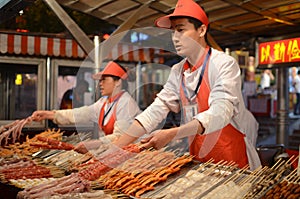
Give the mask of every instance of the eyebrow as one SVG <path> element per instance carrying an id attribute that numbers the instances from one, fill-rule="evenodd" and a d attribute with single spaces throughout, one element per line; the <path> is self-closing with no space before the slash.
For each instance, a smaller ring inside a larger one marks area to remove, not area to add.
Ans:
<path id="1" fill-rule="evenodd" d="M 186 25 L 183 24 L 176 24 L 174 28 L 182 27 Z"/>

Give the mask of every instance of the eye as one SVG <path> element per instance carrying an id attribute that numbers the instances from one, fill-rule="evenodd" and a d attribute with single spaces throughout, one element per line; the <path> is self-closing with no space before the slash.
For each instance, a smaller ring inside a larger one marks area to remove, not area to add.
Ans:
<path id="1" fill-rule="evenodd" d="M 174 30 L 177 32 L 183 32 L 184 30 L 185 29 L 179 27 Z"/>

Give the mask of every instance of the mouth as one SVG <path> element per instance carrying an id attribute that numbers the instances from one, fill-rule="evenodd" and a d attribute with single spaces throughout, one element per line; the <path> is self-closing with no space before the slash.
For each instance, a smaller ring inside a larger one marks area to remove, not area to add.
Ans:
<path id="1" fill-rule="evenodd" d="M 175 48 L 177 51 L 180 50 L 182 46 L 180 45 L 176 45 Z"/>

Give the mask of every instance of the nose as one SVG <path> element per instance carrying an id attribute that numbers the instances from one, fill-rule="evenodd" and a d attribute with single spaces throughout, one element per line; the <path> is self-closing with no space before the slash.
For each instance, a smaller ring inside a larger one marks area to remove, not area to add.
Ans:
<path id="1" fill-rule="evenodd" d="M 180 33 L 178 31 L 174 31 L 172 34 L 172 39 L 174 43 L 177 43 L 179 41 L 179 37 Z"/>

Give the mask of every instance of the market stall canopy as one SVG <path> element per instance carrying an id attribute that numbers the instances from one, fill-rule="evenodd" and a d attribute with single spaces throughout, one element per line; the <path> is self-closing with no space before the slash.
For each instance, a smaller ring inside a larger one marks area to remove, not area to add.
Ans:
<path id="1" fill-rule="evenodd" d="M 277 37 L 293 37 L 300 34 L 300 2 L 297 0 L 263 0 L 249 0 L 245 1 L 239 0 L 196 0 L 205 10 L 208 14 L 210 22 L 210 34 L 215 41 L 222 49 L 229 48 L 232 50 L 246 50 L 254 52 L 256 39 L 264 38 L 262 39 Z M 143 13 L 135 24 L 134 28 L 137 28 L 153 26 L 153 22 L 159 17 L 171 13 L 175 7 L 177 0 L 103 0 L 99 1 L 89 0 L 57 0 L 57 2 L 63 6 L 91 15 L 115 25 L 120 25 L 124 22 L 140 7 L 144 4 L 149 3 L 149 7 L 145 8 Z"/>
<path id="2" fill-rule="evenodd" d="M 243 50 L 250 51 L 250 55 L 255 53 L 255 44 L 257 40 L 277 37 L 276 40 L 287 38 L 298 37 L 300 30 L 300 4 L 299 0 L 266 0 L 262 1 L 258 0 L 196 0 L 207 12 L 210 20 L 210 33 L 211 37 L 222 49 L 229 48 L 232 50 Z M 145 4 L 149 4 L 135 24 L 134 28 L 139 28 L 153 26 L 154 20 L 161 16 L 171 13 L 175 6 L 177 0 L 97 0 L 55 0 L 62 6 L 76 10 L 109 22 L 115 25 L 121 25 L 138 9 Z M 0 5 L 0 23 L 18 14 L 19 10 L 33 3 L 36 0 L 4 0 Z"/>
<path id="3" fill-rule="evenodd" d="M 71 39 L 61 38 L 57 37 L 41 36 L 25 34 L 15 33 L 0 33 L 0 54 L 12 55 L 43 56 L 55 57 L 68 58 L 75 58 L 82 59 L 86 58 L 86 55 L 82 49 L 75 40 Z M 113 47 L 105 59 L 110 60 L 116 60 L 126 62 L 149 62 L 162 63 L 163 61 L 161 57 L 155 56 L 161 53 L 161 49 L 157 49 L 123 43 L 119 43 Z"/>

